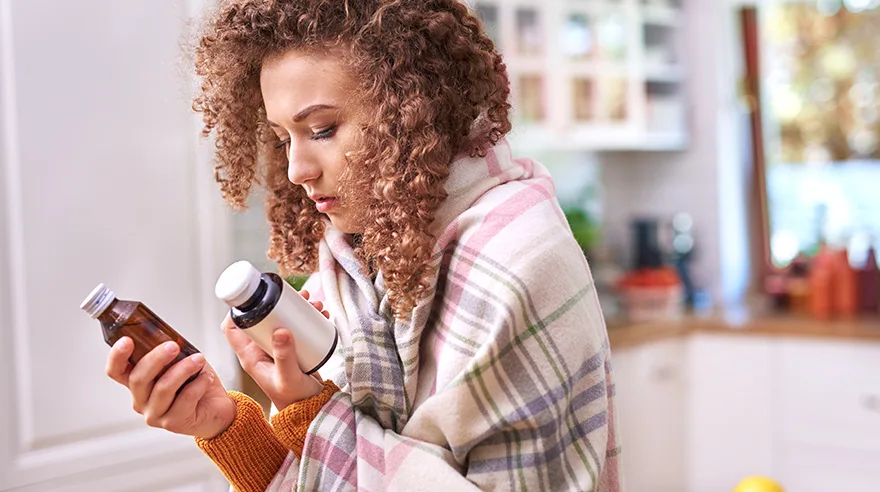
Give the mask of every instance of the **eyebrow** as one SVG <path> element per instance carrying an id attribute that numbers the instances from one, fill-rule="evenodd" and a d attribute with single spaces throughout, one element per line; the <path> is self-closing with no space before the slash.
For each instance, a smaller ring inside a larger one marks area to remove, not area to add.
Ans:
<path id="1" fill-rule="evenodd" d="M 331 109 L 339 109 L 336 107 L 331 105 L 323 104 L 314 104 L 316 105 L 311 105 L 305 108 L 292 117 L 294 122 L 300 122 L 302 121 L 312 114 L 316 112 Z M 270 127 L 279 127 L 281 126 L 271 121 L 267 121 Z"/>

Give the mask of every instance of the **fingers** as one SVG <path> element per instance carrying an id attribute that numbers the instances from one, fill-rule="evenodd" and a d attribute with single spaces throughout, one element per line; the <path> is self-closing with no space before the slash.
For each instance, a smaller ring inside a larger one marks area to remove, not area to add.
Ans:
<path id="1" fill-rule="evenodd" d="M 241 355 L 247 351 L 250 344 L 254 342 L 241 330 L 234 325 L 228 326 L 224 324 L 221 327 L 229 345 L 237 355 Z"/>
<path id="2" fill-rule="evenodd" d="M 165 367 L 175 359 L 179 352 L 179 345 L 174 342 L 165 342 L 147 353 L 135 366 L 130 372 L 128 386 L 133 398 L 133 407 L 136 412 L 143 413 L 149 400 L 156 378 Z"/>
<path id="3" fill-rule="evenodd" d="M 324 310 L 323 302 L 319 301 L 311 302 L 311 304 L 328 319 L 330 319 L 330 315 L 328 311 Z M 300 293 L 305 300 L 310 300 L 310 293 L 306 290 L 301 290 Z"/>
<path id="4" fill-rule="evenodd" d="M 193 424 L 196 419 L 197 405 L 215 380 L 215 375 L 210 371 L 205 371 L 183 388 L 178 396 L 172 400 L 171 405 L 163 414 L 156 416 L 145 416 L 146 423 L 151 426 L 175 431 L 188 424 Z"/>
<path id="5" fill-rule="evenodd" d="M 161 427 L 163 417 L 171 407 L 175 400 L 178 391 L 189 378 L 200 371 L 205 365 L 205 357 L 198 352 L 176 363 L 171 367 L 155 382 L 143 415 L 147 424 L 154 427 Z"/>
<path id="6" fill-rule="evenodd" d="M 172 419 L 177 419 L 184 416 L 193 414 L 196 406 L 207 391 L 216 380 L 216 375 L 211 371 L 207 370 L 202 373 L 193 381 L 181 390 L 168 411 L 164 416 L 165 420 Z"/>
<path id="7" fill-rule="evenodd" d="M 330 318 L 329 312 L 325 310 L 322 301 L 311 302 L 311 304 L 328 319 Z M 308 291 L 302 291 L 301 293 L 306 300 L 308 300 L 310 296 Z"/>
<path id="8" fill-rule="evenodd" d="M 131 365 L 129 359 L 135 346 L 129 337 L 121 337 L 112 347 L 108 355 L 105 371 L 110 378 L 124 386 L 128 386 L 129 376 L 131 369 Z"/>
<path id="9" fill-rule="evenodd" d="M 202 373 L 206 373 L 210 372 L 211 374 L 212 385 L 216 384 L 221 387 L 224 387 L 222 382 L 217 375 L 217 373 L 214 369 L 209 362 L 206 362 L 204 368 L 202 369 Z"/>
<path id="10" fill-rule="evenodd" d="M 323 315 L 328 319 L 330 318 L 329 312 L 323 309 L 323 304 L 320 300 L 315 302 L 311 302 L 312 305 Z"/>
<path id="11" fill-rule="evenodd" d="M 273 334 L 273 348 L 275 376 L 275 392 L 269 395 L 278 409 L 282 410 L 292 403 L 305 399 L 320 393 L 323 388 L 322 382 L 304 373 L 298 363 L 295 340 L 291 333 L 284 329 L 277 329 Z"/>
<path id="12" fill-rule="evenodd" d="M 234 323 L 230 312 L 227 312 L 227 313 L 224 319 L 221 323 L 221 329 L 224 333 L 227 329 L 236 328 L 236 325 Z"/>
<path id="13" fill-rule="evenodd" d="M 294 338 L 290 332 L 282 328 L 274 330 L 272 339 L 273 343 L 273 356 L 280 385 L 283 388 L 292 388 L 300 382 L 303 375 L 302 369 L 299 367 Z"/>
<path id="14" fill-rule="evenodd" d="M 224 330 L 224 334 L 230 346 L 236 354 L 242 368 L 261 386 L 261 381 L 271 381 L 272 365 L 272 357 L 266 352 L 241 330 L 234 326 L 230 327 L 223 325 Z"/>

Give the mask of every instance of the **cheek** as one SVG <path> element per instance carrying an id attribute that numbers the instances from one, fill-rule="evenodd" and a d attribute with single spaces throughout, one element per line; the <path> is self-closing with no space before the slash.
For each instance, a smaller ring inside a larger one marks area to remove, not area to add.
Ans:
<path id="1" fill-rule="evenodd" d="M 338 155 L 332 154 L 324 155 L 322 159 L 322 172 L 324 179 L 337 185 L 341 180 L 345 166 L 343 158 L 341 154 L 337 156 Z"/>
<path id="2" fill-rule="evenodd" d="M 330 175 L 331 173 L 338 182 L 342 177 L 353 170 L 349 167 L 354 165 L 351 158 L 356 152 L 355 139 L 352 135 L 340 132 L 334 146 L 333 154 L 333 158 L 329 160 L 327 169 L 325 168 Z"/>
<path id="3" fill-rule="evenodd" d="M 335 143 L 337 148 L 340 149 L 340 156 L 344 159 L 346 154 L 350 154 L 359 149 L 363 143 L 360 132 L 357 127 L 356 123 L 346 122 L 341 125 L 336 136 Z"/>

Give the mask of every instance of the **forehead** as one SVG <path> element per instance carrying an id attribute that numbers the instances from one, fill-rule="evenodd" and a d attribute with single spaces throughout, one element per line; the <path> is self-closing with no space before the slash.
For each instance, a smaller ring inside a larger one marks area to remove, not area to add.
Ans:
<path id="1" fill-rule="evenodd" d="M 290 51 L 265 59 L 262 65 L 260 76 L 260 84 L 267 112 L 283 111 L 288 112 L 296 112 L 311 104 L 332 104 L 340 106 L 349 98 L 355 86 L 353 79 L 340 57 L 329 54 L 311 54 L 295 51 Z"/>

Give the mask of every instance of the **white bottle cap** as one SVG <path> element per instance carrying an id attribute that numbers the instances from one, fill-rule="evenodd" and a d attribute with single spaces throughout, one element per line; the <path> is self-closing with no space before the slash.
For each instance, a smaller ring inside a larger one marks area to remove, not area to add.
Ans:
<path id="1" fill-rule="evenodd" d="M 98 318 L 114 300 L 115 296 L 114 292 L 105 287 L 104 283 L 99 283 L 85 299 L 80 306 L 87 314 L 93 318 Z"/>
<path id="2" fill-rule="evenodd" d="M 262 273 L 257 269 L 248 261 L 244 260 L 232 264 L 220 275 L 215 286 L 215 296 L 231 306 L 236 307 L 245 303 L 256 291 L 260 283 Z"/>

